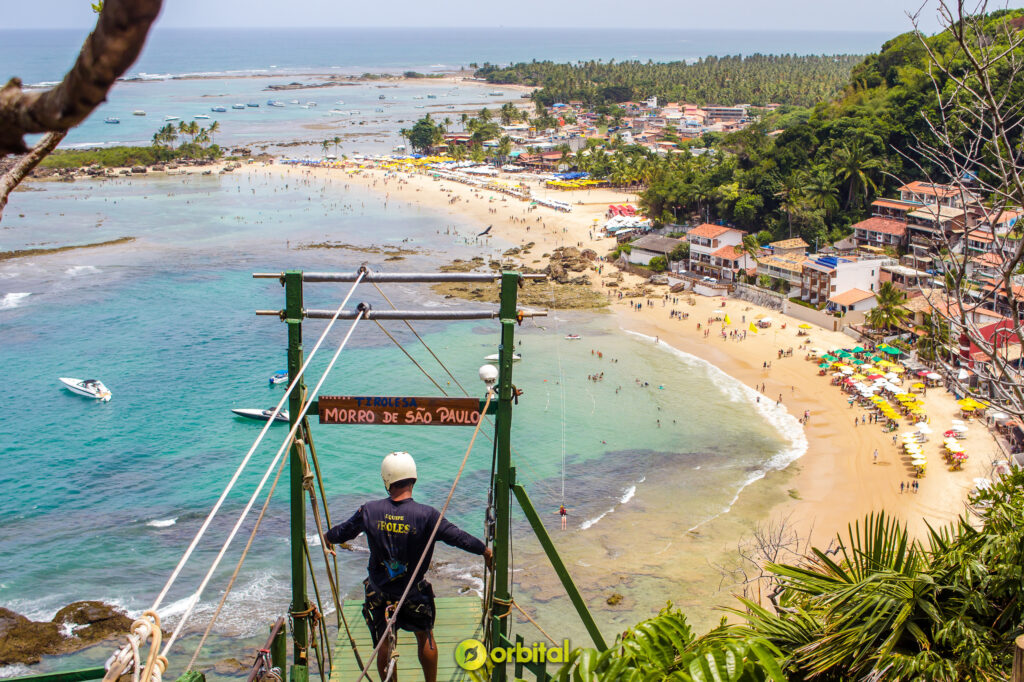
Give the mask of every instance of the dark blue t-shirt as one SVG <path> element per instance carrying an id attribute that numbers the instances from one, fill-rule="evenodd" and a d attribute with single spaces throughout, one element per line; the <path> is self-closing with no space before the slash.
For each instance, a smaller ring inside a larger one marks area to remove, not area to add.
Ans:
<path id="1" fill-rule="evenodd" d="M 386 498 L 365 503 L 346 521 L 330 529 L 324 536 L 329 543 L 339 544 L 353 539 L 365 532 L 370 553 L 368 571 L 371 583 L 384 592 L 400 596 L 409 580 L 409 573 L 414 570 L 421 554 L 426 550 L 426 557 L 414 581 L 414 585 L 422 580 L 430 564 L 434 543 L 427 549 L 427 541 L 440 515 L 438 510 L 410 499 L 396 501 Z M 442 519 L 435 539 L 473 554 L 482 555 L 485 548 L 484 543 L 463 531 L 446 519 Z"/>

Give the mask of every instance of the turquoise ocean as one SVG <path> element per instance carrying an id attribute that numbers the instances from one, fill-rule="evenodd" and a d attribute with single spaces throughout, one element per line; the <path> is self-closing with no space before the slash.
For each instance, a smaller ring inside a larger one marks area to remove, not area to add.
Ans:
<path id="1" fill-rule="evenodd" d="M 33 184 L 13 195 L 0 228 L 0 251 L 85 244 L 132 235 L 130 244 L 0 262 L 0 358 L 7 386 L 0 405 L 0 604 L 39 620 L 75 599 L 102 599 L 137 613 L 149 605 L 261 426 L 231 415 L 231 407 L 271 407 L 284 390 L 267 386 L 267 376 L 285 366 L 285 325 L 252 311 L 283 306 L 283 290 L 274 280 L 252 280 L 251 272 L 290 270 L 352 270 L 363 264 L 389 271 L 430 271 L 454 258 L 493 254 L 509 245 L 476 241 L 480 227 L 344 184 L 343 178 L 313 182 L 254 171 L 246 174 Z M 753 402 L 753 392 L 705 362 L 621 330 L 612 314 L 558 311 L 518 328 L 524 360 L 516 365 L 516 385 L 524 390 L 512 430 L 519 475 L 554 531 L 563 499 L 572 510 L 569 534 L 584 543 L 633 513 L 657 516 L 660 529 L 683 536 L 727 511 L 747 484 L 799 457 L 806 444 L 795 419 Z M 392 449 L 413 451 L 422 471 L 416 498 L 440 506 L 468 442 L 469 429 L 433 427 L 330 427 L 313 426 L 334 521 L 347 517 L 363 500 L 382 494 L 379 459 Z M 267 623 L 285 611 L 288 599 L 287 496 L 278 493 L 204 660 L 211 661 L 259 641 Z M 330 394 L 433 395 L 436 389 L 371 322 L 359 325 L 323 390 Z M 468 390 L 482 392 L 476 371 L 498 343 L 496 323 L 417 323 L 415 327 Z M 173 623 L 287 431 L 275 426 L 170 596 L 165 615 Z M 491 444 L 479 439 L 451 507 L 450 518 L 468 530 L 481 535 Z M 480 589 L 480 566 L 467 555 L 441 550 L 435 577 L 441 594 Z M 484 305 L 445 299 L 417 284 L 386 289 L 398 307 L 466 308 Z M 59 376 L 101 378 L 114 393 L 111 403 L 98 404 L 60 389 Z M 321 241 L 414 248 L 416 253 L 396 262 L 374 253 L 297 247 Z M 200 604 L 193 625 L 204 627 L 244 541 L 241 537 Z M 450 380 L 403 325 L 385 325 L 443 386 Z M 185 97 L 197 81 L 162 80 L 125 86 L 150 89 L 155 99 Z M 307 288 L 308 307 L 336 307 L 349 285 L 327 284 Z M 365 552 L 342 553 L 342 589 L 351 593 L 363 576 Z M 382 67 L 470 61 L 469 47 L 466 53 L 376 61 Z M 350 322 L 339 322 L 310 368 L 312 386 Z M 43 662 L 40 671 L 103 660 L 106 649 Z M 520 518 L 516 520 L 519 561 L 540 561 Z M 647 575 L 659 591 L 627 616 L 640 618 L 674 588 Z M 564 603 L 536 601 L 541 620 L 567 621 Z M 31 76 L 43 82 L 60 76 L 41 55 Z M 360 286 L 352 300 L 386 306 L 372 286 Z M 6 41 L 0 40 L 0 68 L 17 73 Z M 185 72 L 199 64 L 146 65 L 156 73 Z M 313 320 L 305 326 L 308 349 L 326 324 Z M 539 57 L 563 58 L 554 39 Z M 214 64 L 204 68 L 228 72 L 242 64 Z M 502 58 L 480 47 L 479 61 Z M 640 38 L 620 49 L 640 53 Z M 25 671 L 16 666 L 0 670 L 2 676 Z M 567 333 L 582 334 L 583 341 L 565 341 Z M 620 622 L 599 612 L 603 625 Z M 505 59 L 520 57 L 511 43 Z M 107 106 L 119 102 L 120 84 Z M 651 505 L 670 499 L 670 510 Z M 181 652 L 191 654 L 192 635 Z"/>

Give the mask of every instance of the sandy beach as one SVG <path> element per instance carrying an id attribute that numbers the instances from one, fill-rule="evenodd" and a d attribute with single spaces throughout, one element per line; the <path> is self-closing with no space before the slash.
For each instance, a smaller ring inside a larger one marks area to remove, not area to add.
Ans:
<path id="1" fill-rule="evenodd" d="M 799 419 L 807 412 L 806 453 L 783 471 L 771 472 L 745 489 L 729 511 L 697 529 L 651 528 L 641 519 L 672 506 L 671 494 L 650 495 L 640 489 L 631 503 L 587 532 L 559 536 L 559 547 L 574 562 L 573 572 L 591 602 L 602 609 L 612 625 L 629 625 L 629 617 L 615 618 L 602 602 L 611 593 L 625 594 L 623 609 L 634 613 L 655 610 L 665 602 L 665 579 L 686 589 L 670 597 L 683 608 L 706 609 L 710 598 L 729 605 L 728 593 L 739 588 L 725 576 L 738 546 L 760 524 L 784 522 L 797 532 L 804 547 L 808 541 L 824 548 L 851 523 L 881 509 L 904 520 L 915 537 L 923 537 L 929 525 L 943 524 L 961 514 L 974 477 L 990 475 L 990 462 L 1002 453 L 985 427 L 974 422 L 964 443 L 970 457 L 961 471 L 950 471 L 941 458 L 942 434 L 960 413 L 953 396 L 942 389 L 930 389 L 924 399 L 933 432 L 925 448 L 930 464 L 926 478 L 915 479 L 912 466 L 880 424 L 853 425 L 866 411 L 849 405 L 846 394 L 818 373 L 817 363 L 808 360 L 801 343 L 827 350 L 857 345 L 849 336 L 815 327 L 806 337 L 797 336 L 800 321 L 743 301 L 682 295 L 677 304 L 660 300 L 668 288 L 653 286 L 652 304 L 636 312 L 630 299 L 618 300 L 617 289 L 605 289 L 597 272 L 590 272 L 594 287 L 609 297 L 609 308 L 623 330 L 635 332 L 711 363 L 761 394 L 760 400 Z M 557 194 L 574 205 L 570 214 L 539 206 L 532 209 L 517 199 L 420 174 L 367 169 L 356 172 L 272 165 L 273 172 L 320 181 L 333 177 L 335 182 L 357 183 L 381 192 L 385 197 L 414 203 L 437 214 L 469 219 L 505 242 L 536 245 L 521 263 L 539 268 L 541 255 L 561 246 L 589 247 L 604 255 L 615 246 L 612 238 L 595 238 L 594 223 L 603 222 L 606 205 L 636 202 L 634 194 L 608 189 Z M 537 604 L 562 599 L 551 571 L 528 562 L 516 578 Z M 748 331 L 744 340 L 721 339 L 721 323 L 712 324 L 710 336 L 704 337 L 708 319 L 716 308 L 729 312 L 733 329 Z M 749 323 L 759 314 L 769 314 L 776 323 L 757 334 L 749 332 Z M 481 245 L 482 254 L 497 258 L 506 247 Z M 638 285 L 641 279 L 627 274 L 619 288 Z M 669 476 L 685 491 L 685 471 Z M 686 320 L 670 316 L 672 309 L 688 313 Z M 793 348 L 793 356 L 778 358 L 778 350 Z M 537 547 L 526 550 L 544 566 Z M 615 559 L 616 573 L 604 569 L 609 559 Z M 632 552 L 637 546 L 655 548 L 648 552 Z M 917 493 L 909 490 L 913 480 L 920 484 Z M 711 625 L 715 618 L 695 618 Z M 904 420 L 898 434 L 911 426 Z M 534 193 L 545 192 L 533 181 Z"/>
<path id="2" fill-rule="evenodd" d="M 988 475 L 990 461 L 1001 453 L 996 442 L 980 424 L 971 429 L 965 445 L 971 457 L 960 472 L 948 472 L 940 460 L 931 467 L 917 494 L 900 493 L 900 482 L 911 482 L 913 470 L 880 425 L 853 426 L 854 416 L 866 414 L 862 408 L 849 406 L 846 394 L 818 374 L 817 364 L 806 360 L 800 344 L 827 349 L 855 346 L 855 342 L 844 334 L 815 327 L 807 337 L 797 337 L 800 321 L 743 301 L 693 296 L 695 305 L 658 302 L 637 313 L 626 299 L 610 304 L 623 329 L 640 332 L 714 364 L 751 387 L 764 385 L 763 400 L 782 400 L 782 407 L 799 419 L 807 410 L 811 417 L 805 429 L 809 451 L 794 466 L 799 475 L 790 485 L 800 497 L 780 504 L 774 513 L 792 515 L 809 529 L 813 519 L 815 541 L 822 542 L 854 520 L 873 510 L 885 509 L 905 517 L 915 535 L 925 532 L 925 522 L 933 524 L 950 520 L 963 511 L 962 503 L 976 476 Z M 594 224 L 603 217 L 608 204 L 636 203 L 635 194 L 609 189 L 546 193 L 574 204 L 572 213 L 562 213 L 540 206 L 529 211 L 525 202 L 457 183 L 437 181 L 424 174 L 400 174 L 371 169 L 345 175 L 345 182 L 358 183 L 434 210 L 474 220 L 501 239 L 518 244 L 537 243 L 522 264 L 537 266 L 541 254 L 564 245 L 592 248 L 603 255 L 615 246 L 612 238 L 595 238 Z M 728 311 L 735 329 L 746 330 L 756 314 L 770 314 L 777 323 L 758 334 L 748 333 L 744 341 L 722 340 L 718 323 L 709 337 L 704 337 L 707 319 L 715 308 Z M 934 432 L 929 446 L 941 445 L 941 435 L 960 412 L 951 393 L 935 388 L 924 398 Z M 325 178 L 340 173 L 336 170 L 272 166 L 279 172 Z M 670 317 L 668 311 L 675 309 L 689 313 L 687 321 Z M 793 355 L 779 360 L 777 350 L 794 348 Z M 624 284 L 638 284 L 640 279 L 627 274 Z M 545 194 L 538 182 L 528 182 L 536 193 Z M 595 271 L 591 277 L 601 291 L 600 280 Z M 655 287 L 658 296 L 666 292 L 665 287 Z M 874 449 L 880 451 L 877 464 L 873 460 Z M 773 364 L 767 371 L 762 365 L 768 360 Z"/>

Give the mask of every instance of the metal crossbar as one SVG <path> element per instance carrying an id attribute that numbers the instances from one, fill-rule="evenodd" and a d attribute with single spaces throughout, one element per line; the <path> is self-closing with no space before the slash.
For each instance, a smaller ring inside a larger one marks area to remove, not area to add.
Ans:
<path id="1" fill-rule="evenodd" d="M 332 282 L 353 282 L 363 273 L 363 281 L 381 283 L 418 283 L 457 282 L 495 282 L 501 279 L 502 273 L 452 272 L 412 273 L 398 272 L 387 273 L 360 270 L 352 272 L 303 272 L 302 277 L 303 282 L 313 283 Z M 253 279 L 282 279 L 285 273 L 253 273 Z M 538 273 L 536 274 L 518 274 L 521 279 L 547 279 L 547 274 Z"/>
<path id="2" fill-rule="evenodd" d="M 343 320 L 354 319 L 362 313 L 363 319 L 372 320 L 469 320 L 494 319 L 499 317 L 499 312 L 494 310 L 455 310 L 449 311 L 427 310 L 376 310 L 370 309 L 362 310 L 357 309 L 341 311 L 337 318 Z M 307 309 L 303 311 L 303 316 L 308 319 L 332 319 L 337 311 L 322 309 Z M 277 310 L 257 310 L 256 315 L 284 317 L 284 311 Z M 547 311 L 522 311 L 523 318 L 547 316 Z"/>

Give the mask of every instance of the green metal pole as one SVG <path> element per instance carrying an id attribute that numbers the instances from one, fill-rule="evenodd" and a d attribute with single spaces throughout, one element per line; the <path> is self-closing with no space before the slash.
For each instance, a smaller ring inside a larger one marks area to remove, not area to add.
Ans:
<path id="1" fill-rule="evenodd" d="M 98 667 L 61 672 L 6 678 L 12 682 L 80 682 L 88 680 L 98 680 L 103 678 L 106 673 L 106 669 L 102 666 Z"/>
<path id="2" fill-rule="evenodd" d="M 600 652 L 608 648 L 582 596 L 561 559 L 540 517 L 536 511 L 524 488 L 520 485 L 514 484 L 512 489 L 518 501 L 551 563 L 564 588 L 582 620 L 596 647 Z"/>
<path id="3" fill-rule="evenodd" d="M 307 612 L 309 605 L 307 594 L 305 557 L 305 503 L 301 446 L 293 442 L 290 448 L 290 498 L 291 526 L 290 530 L 291 554 L 292 592 L 291 610 L 292 614 Z M 285 276 L 286 300 L 285 315 L 288 328 L 288 367 L 290 384 L 294 380 L 303 364 L 302 334 L 303 304 L 302 271 L 286 271 Z M 290 678 L 294 682 L 306 682 L 308 678 L 308 630 L 307 615 L 296 615 L 292 617 L 293 659 Z M 290 425 L 293 429 L 300 413 L 306 390 L 302 379 L 289 398 Z"/>
<path id="4" fill-rule="evenodd" d="M 512 370 L 516 319 L 517 289 L 520 278 L 518 273 L 506 271 L 502 273 L 499 316 L 501 324 L 501 342 L 499 349 L 498 405 L 496 419 L 496 431 L 497 457 L 494 486 L 496 526 L 493 546 L 494 558 L 494 598 L 491 641 L 496 644 L 506 639 L 510 596 L 510 487 L 513 482 L 511 478 L 511 427 L 513 394 L 512 381 Z M 494 682 L 505 682 L 507 675 L 506 665 L 497 665 L 491 677 Z"/>

